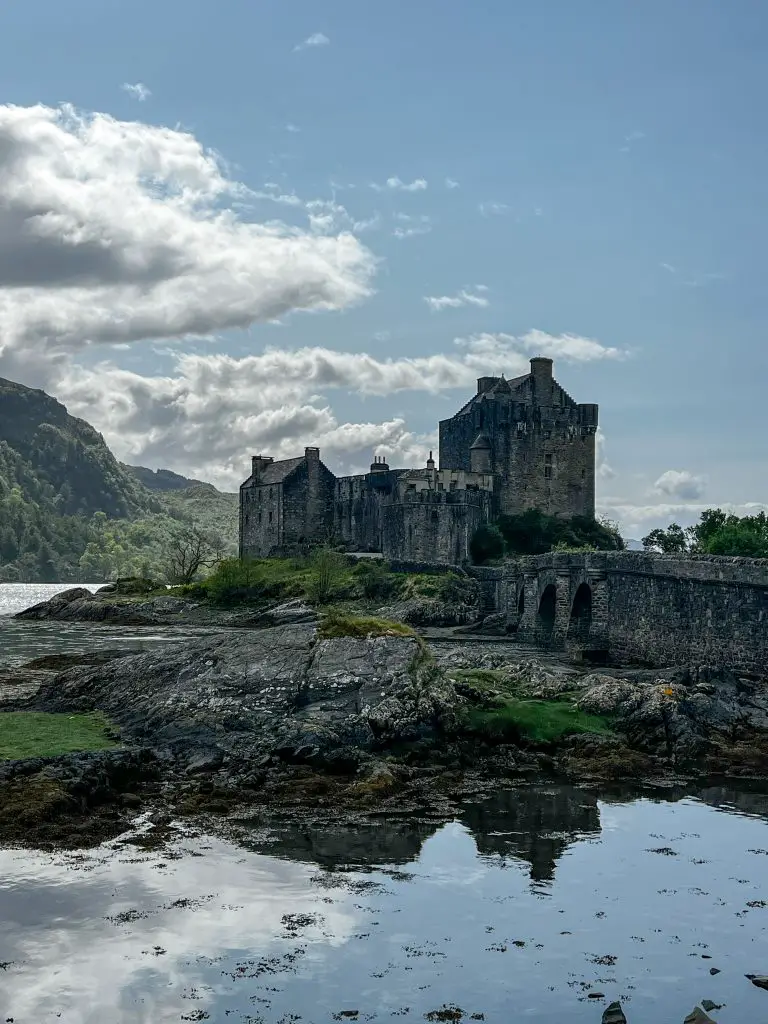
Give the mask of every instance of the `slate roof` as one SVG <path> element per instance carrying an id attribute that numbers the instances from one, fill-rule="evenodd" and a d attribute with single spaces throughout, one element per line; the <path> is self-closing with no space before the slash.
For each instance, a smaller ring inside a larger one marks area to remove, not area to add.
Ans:
<path id="1" fill-rule="evenodd" d="M 305 462 L 305 456 L 295 458 L 277 461 L 265 467 L 262 472 L 257 485 L 268 485 L 281 483 L 296 469 Z"/>

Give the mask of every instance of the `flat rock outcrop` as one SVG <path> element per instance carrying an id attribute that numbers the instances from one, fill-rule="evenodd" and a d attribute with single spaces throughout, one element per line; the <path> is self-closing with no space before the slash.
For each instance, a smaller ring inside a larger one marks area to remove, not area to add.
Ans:
<path id="1" fill-rule="evenodd" d="M 97 668 L 86 667 L 63 673 L 41 690 L 37 705 L 47 711 L 100 709 L 121 727 L 124 737 L 187 765 L 189 771 L 208 771 L 227 761 L 245 775 L 274 758 L 321 767 L 349 763 L 394 741 L 427 736 L 452 723 L 462 702 L 451 684 L 424 659 L 424 647 L 415 637 L 395 636 L 317 640 L 312 624 L 293 625 L 218 635 L 164 650 L 125 657 Z"/>

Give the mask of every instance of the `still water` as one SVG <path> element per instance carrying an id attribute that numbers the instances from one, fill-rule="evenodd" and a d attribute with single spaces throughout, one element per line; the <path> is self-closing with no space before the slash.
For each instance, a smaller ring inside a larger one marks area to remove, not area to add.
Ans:
<path id="1" fill-rule="evenodd" d="M 0 668 L 21 664 L 34 658 L 54 654 L 79 654 L 105 650 L 137 651 L 169 643 L 174 643 L 215 631 L 204 627 L 131 627 L 97 623 L 42 622 L 16 621 L 13 617 L 16 613 L 52 597 L 57 593 L 73 588 L 71 584 L 0 584 Z M 104 584 L 77 584 L 95 592 Z"/>
<path id="2" fill-rule="evenodd" d="M 327 830 L 289 825 L 270 832 L 248 823 L 236 832 L 181 831 L 168 849 L 152 852 L 120 839 L 82 854 L 0 850 L 0 1019 L 20 1024 L 168 1024 L 179 1021 L 239 1022 L 243 1024 L 324 1024 L 331 1021 L 467 1021 L 598 1022 L 607 1003 L 620 998 L 630 1024 L 678 1024 L 703 999 L 721 1006 L 710 1013 L 719 1023 L 768 1022 L 768 993 L 753 986 L 744 974 L 768 974 L 768 787 L 740 785 L 661 795 L 598 792 L 570 786 L 529 786 L 465 807 L 452 823 L 388 818 L 371 825 Z M 132 630 L 85 624 L 19 623 L 0 617 L 0 662 L 18 662 L 47 653 L 175 642 L 200 630 Z M 0 591 L 6 612 L 42 599 L 36 586 L 13 595 L 6 584 Z"/>
<path id="3" fill-rule="evenodd" d="M 331 1021 L 456 1020 L 559 1022 L 599 1022 L 608 1000 L 621 999 L 630 1024 L 678 1024 L 704 998 L 722 1006 L 711 1014 L 720 1022 L 768 1021 L 768 992 L 755 988 L 743 975 L 768 970 L 768 796 L 720 787 L 675 800 L 599 796 L 574 787 L 520 788 L 464 810 L 452 823 L 385 821 L 366 829 L 252 831 L 238 838 L 186 833 L 167 851 L 149 853 L 118 841 L 82 855 L 0 851 L 0 1009 L 17 1024 L 59 1021 L 65 1024 L 163 1024 L 180 1021 L 324 1024 Z"/>

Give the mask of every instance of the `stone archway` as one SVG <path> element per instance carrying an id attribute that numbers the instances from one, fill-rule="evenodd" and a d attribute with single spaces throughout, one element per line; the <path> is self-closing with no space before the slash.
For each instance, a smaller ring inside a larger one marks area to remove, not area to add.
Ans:
<path id="1" fill-rule="evenodd" d="M 555 625 L 557 602 L 557 587 L 551 583 L 544 588 L 539 601 L 536 624 L 536 631 L 538 638 L 542 641 L 547 641 L 551 639 Z"/>
<path id="2" fill-rule="evenodd" d="M 584 643 L 588 639 L 592 622 L 592 590 L 588 583 L 582 582 L 577 589 L 572 603 L 567 634 L 568 640 Z"/>

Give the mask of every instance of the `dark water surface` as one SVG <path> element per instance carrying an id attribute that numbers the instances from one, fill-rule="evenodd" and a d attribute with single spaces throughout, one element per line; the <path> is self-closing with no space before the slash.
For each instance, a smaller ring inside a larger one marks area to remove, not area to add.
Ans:
<path id="1" fill-rule="evenodd" d="M 444 1008 L 464 1021 L 598 1022 L 608 1001 L 621 998 L 630 1024 L 678 1024 L 702 998 L 724 1005 L 711 1015 L 720 1022 L 768 1021 L 768 992 L 755 988 L 743 975 L 768 971 L 768 795 L 718 786 L 675 800 L 602 796 L 572 786 L 537 786 L 509 792 L 468 808 L 451 824 L 389 820 L 368 828 L 328 831 L 297 828 L 264 834 L 254 829 L 243 842 L 190 832 L 168 851 L 149 853 L 115 842 L 83 855 L 0 851 L 0 1017 L 22 1024 L 61 1020 L 62 1024 L 162 1024 L 180 1021 L 318 1023 L 336 1020 L 425 1021 Z"/>

